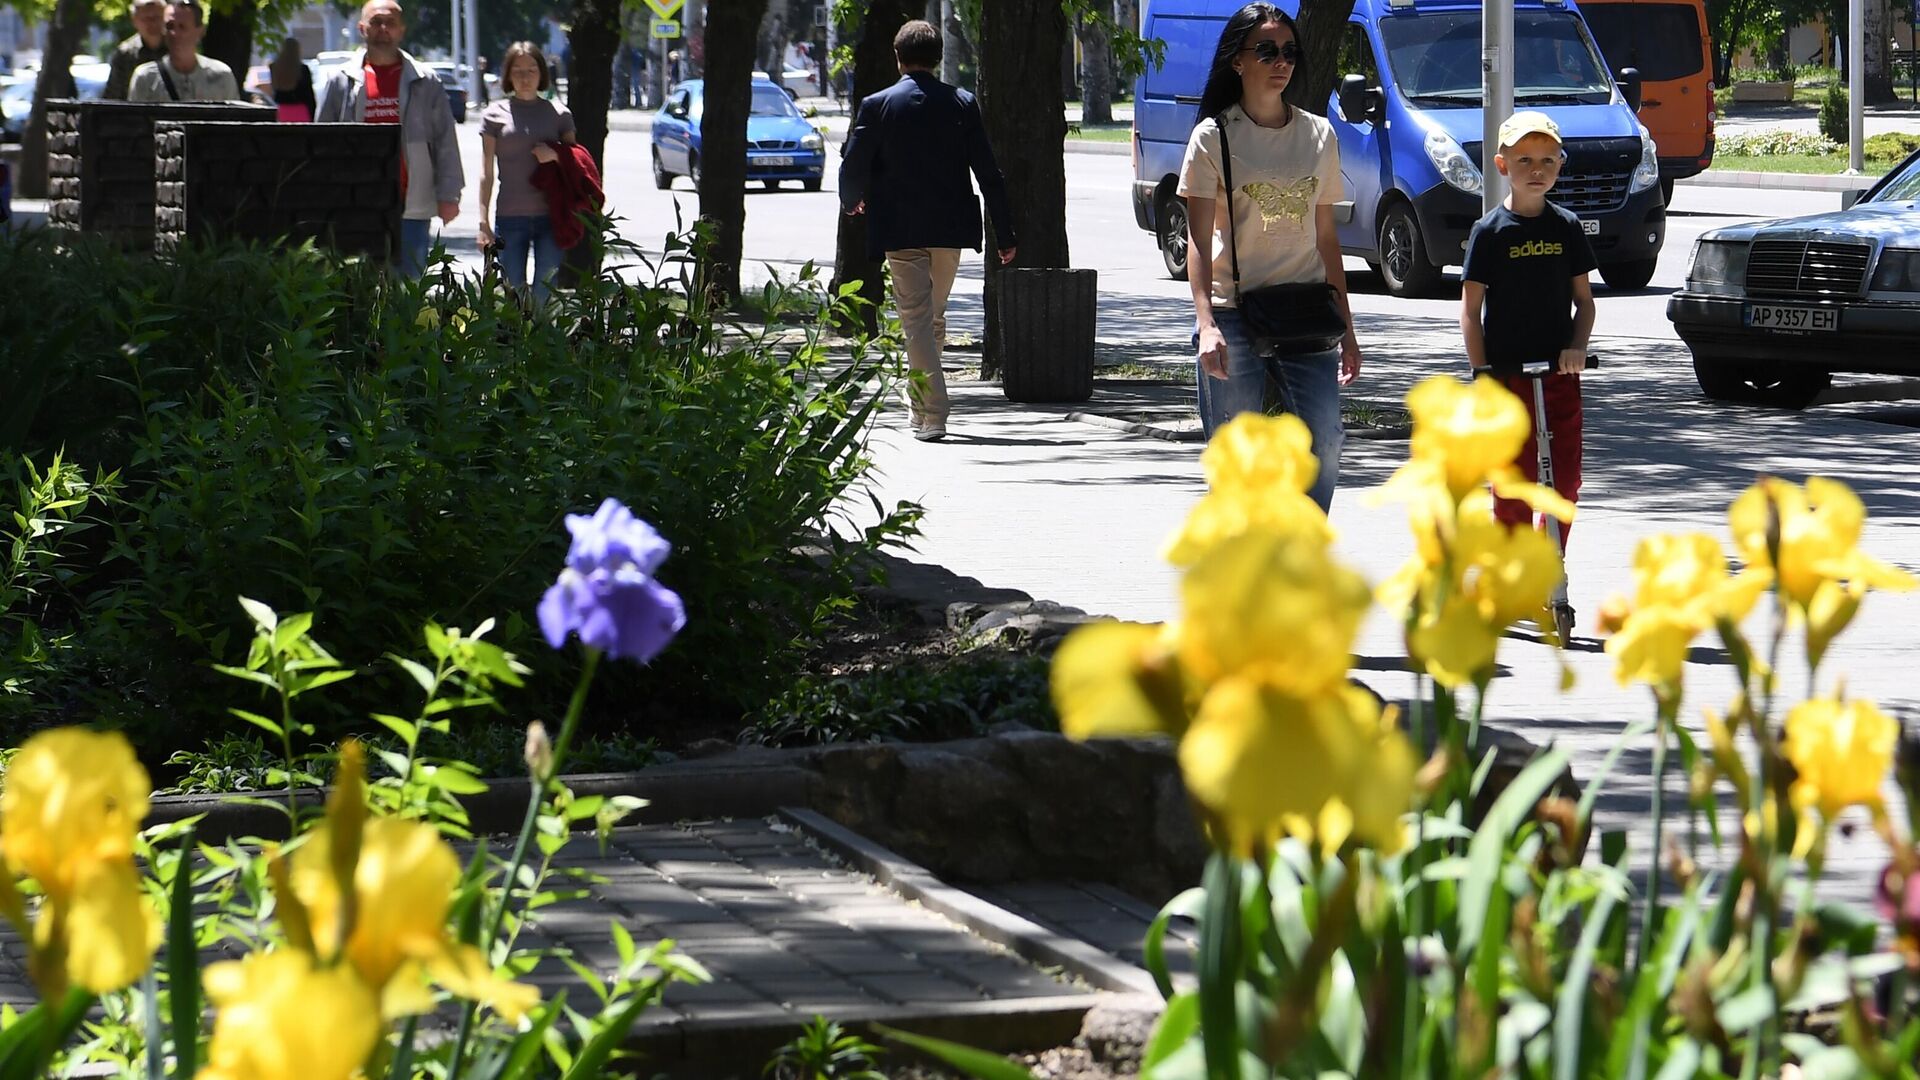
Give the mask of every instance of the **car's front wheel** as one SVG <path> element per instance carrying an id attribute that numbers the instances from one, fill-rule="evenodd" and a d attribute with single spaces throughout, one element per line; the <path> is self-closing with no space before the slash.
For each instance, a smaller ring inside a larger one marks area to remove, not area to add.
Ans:
<path id="1" fill-rule="evenodd" d="M 1646 287 L 1654 276 L 1657 259 L 1650 257 L 1644 259 L 1601 264 L 1599 270 L 1603 280 L 1609 288 L 1615 291 L 1630 291 Z"/>
<path id="2" fill-rule="evenodd" d="M 810 192 L 818 192 L 822 190 L 823 182 L 823 177 L 810 177 L 802 180 L 803 190 Z"/>
<path id="3" fill-rule="evenodd" d="M 1822 369 L 1741 361 L 1695 355 L 1694 366 L 1697 381 L 1704 395 L 1715 400 L 1766 405 L 1796 410 L 1806 408 L 1831 385 L 1831 374 Z"/>
<path id="4" fill-rule="evenodd" d="M 652 173 L 657 189 L 666 190 L 670 188 L 673 180 L 673 174 L 667 171 L 657 148 L 652 151 Z"/>
<path id="5" fill-rule="evenodd" d="M 697 153 L 689 153 L 689 169 L 688 176 L 696 192 L 700 189 L 700 185 L 702 173 L 700 158 Z"/>
<path id="6" fill-rule="evenodd" d="M 1161 230 L 1158 238 L 1164 265 L 1170 278 L 1183 281 L 1188 278 L 1189 224 L 1185 200 L 1178 196 L 1169 196 L 1163 202 L 1160 216 Z"/>
<path id="7" fill-rule="evenodd" d="M 1441 269 L 1430 260 L 1426 243 L 1411 207 L 1404 203 L 1397 203 L 1388 209 L 1380 226 L 1378 249 L 1383 281 L 1388 292 L 1396 298 L 1417 298 L 1432 295 L 1441 280 Z"/>

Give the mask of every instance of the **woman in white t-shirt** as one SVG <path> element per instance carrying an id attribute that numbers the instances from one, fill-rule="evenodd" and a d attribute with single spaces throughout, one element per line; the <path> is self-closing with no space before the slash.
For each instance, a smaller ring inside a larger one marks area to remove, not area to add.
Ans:
<path id="1" fill-rule="evenodd" d="M 1294 20 L 1269 2 L 1246 4 L 1227 21 L 1202 96 L 1199 121 L 1189 139 L 1177 190 L 1187 203 L 1190 233 L 1188 276 L 1196 309 L 1195 343 L 1200 416 L 1209 437 L 1237 413 L 1268 409 L 1267 386 L 1276 388 L 1278 409 L 1299 416 L 1309 428 L 1320 470 L 1309 494 L 1326 509 L 1337 483 L 1344 433 L 1339 412 L 1339 388 L 1356 378 L 1362 361 L 1347 303 L 1345 275 L 1331 207 L 1343 194 L 1336 139 L 1328 120 L 1293 107 L 1282 99 L 1301 56 Z M 1231 255 L 1238 255 L 1240 295 L 1273 285 L 1330 283 L 1347 329 L 1338 347 L 1322 351 L 1260 354 L 1237 307 Z M 1221 158 L 1222 125 L 1231 155 L 1231 223 Z"/>

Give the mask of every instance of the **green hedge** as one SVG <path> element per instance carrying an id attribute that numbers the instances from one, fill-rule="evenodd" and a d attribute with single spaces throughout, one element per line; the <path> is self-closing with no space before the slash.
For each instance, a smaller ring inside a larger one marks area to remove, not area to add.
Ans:
<path id="1" fill-rule="evenodd" d="M 78 535 L 84 569 L 23 601 L 41 636 L 71 635 L 41 666 L 56 672 L 0 706 L 41 719 L 105 714 L 133 729 L 150 755 L 230 726 L 206 692 L 208 658 L 235 659 L 247 640 L 236 594 L 317 615 L 317 633 L 352 647 L 342 660 L 371 667 L 386 653 L 411 654 L 422 621 L 467 626 L 498 616 L 498 640 L 540 668 L 572 663 L 541 644 L 530 615 L 566 550 L 561 516 L 618 495 L 676 545 L 660 577 L 686 599 L 689 627 L 656 664 L 601 680 L 599 716 L 642 735 L 685 720 L 730 721 L 789 686 L 811 642 L 851 600 L 864 553 L 912 534 L 918 508 L 874 505 L 868 528 L 830 527 L 848 499 L 865 495 L 869 423 L 897 369 L 862 344 L 828 364 L 822 305 L 780 288 L 754 299 L 765 326 L 726 326 L 676 268 L 692 264 L 684 241 L 672 240 L 667 272 L 591 278 L 544 317 L 530 318 L 498 288 L 454 279 L 394 284 L 374 268 L 315 251 L 229 247 L 191 252 L 172 265 L 88 247 L 61 253 L 41 238 L 0 243 L 0 276 L 11 288 L 0 308 L 0 385 L 26 388 L 0 405 L 0 456 L 48 461 L 60 447 L 78 468 L 121 470 L 117 499 L 94 507 L 103 527 Z M 383 688 L 371 678 L 344 711 L 362 710 Z M 553 702 L 526 701 L 529 713 L 552 715 Z M 558 672 L 534 686 L 567 686 Z"/>

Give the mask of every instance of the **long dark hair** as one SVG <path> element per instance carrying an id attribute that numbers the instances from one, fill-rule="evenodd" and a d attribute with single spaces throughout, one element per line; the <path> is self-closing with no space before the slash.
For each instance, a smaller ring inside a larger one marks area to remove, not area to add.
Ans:
<path id="1" fill-rule="evenodd" d="M 1274 4 L 1263 0 L 1255 0 L 1244 5 L 1228 19 L 1219 39 L 1202 95 L 1196 121 L 1217 116 L 1227 108 L 1240 102 L 1243 94 L 1242 76 L 1233 69 L 1233 61 L 1243 48 L 1248 37 L 1257 28 L 1270 22 L 1277 22 L 1287 27 L 1299 43 L 1299 33 L 1294 19 Z M 1298 78 L 1299 72 L 1297 66 L 1293 77 Z"/>

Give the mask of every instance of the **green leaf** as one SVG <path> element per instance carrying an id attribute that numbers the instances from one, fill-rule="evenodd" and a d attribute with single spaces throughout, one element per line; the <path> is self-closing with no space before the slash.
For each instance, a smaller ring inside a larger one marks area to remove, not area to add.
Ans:
<path id="1" fill-rule="evenodd" d="M 1718 1006 L 1716 1013 L 1720 1025 L 1727 1031 L 1747 1031 L 1777 1014 L 1775 995 L 1770 984 L 1751 987 L 1732 996 Z"/>
<path id="2" fill-rule="evenodd" d="M 1868 1074 L 1857 1054 L 1850 1046 L 1826 1047 L 1821 1052 L 1801 1060 L 1800 1080 L 1851 1080 Z"/>
<path id="3" fill-rule="evenodd" d="M 541 1062 L 539 1056 L 548 1033 L 562 1014 L 565 1003 L 565 990 L 533 1014 L 531 1026 L 512 1041 L 510 1054 L 499 1076 L 499 1080 L 528 1080 L 535 1075 Z"/>
<path id="4" fill-rule="evenodd" d="M 1630 1033 L 1628 1038 L 1616 1038 L 1610 1046 L 1608 1075 L 1633 1080 L 1643 1080 L 1648 1069 L 1654 1017 L 1661 1004 L 1668 1000 L 1699 923 L 1701 897 L 1712 889 L 1712 875 L 1703 875 L 1692 883 L 1678 907 L 1669 913 L 1649 955 L 1649 962 L 1635 973 L 1628 1005 L 1616 1029 Z"/>
<path id="5" fill-rule="evenodd" d="M 430 695 L 434 693 L 437 679 L 432 671 L 416 661 L 402 657 L 394 657 L 395 662 L 417 683 L 424 692 Z"/>
<path id="6" fill-rule="evenodd" d="M 413 722 L 388 714 L 377 714 L 372 714 L 372 719 L 396 734 L 404 742 L 410 744 L 417 738 L 418 728 Z"/>
<path id="7" fill-rule="evenodd" d="M 1536 804 L 1566 770 L 1568 759 L 1566 751 L 1555 748 L 1528 764 L 1494 803 L 1469 846 L 1470 873 L 1460 887 L 1458 914 L 1460 937 L 1455 954 L 1463 959 L 1475 949 L 1484 934 L 1494 888 L 1499 884 L 1500 872 L 1511 837 L 1532 814 Z"/>
<path id="8" fill-rule="evenodd" d="M 1186 992 L 1170 998 L 1143 1053 L 1142 1062 L 1143 1070 L 1167 1060 L 1178 1050 L 1189 1043 L 1199 1027 L 1199 1001 L 1196 993 Z"/>
<path id="9" fill-rule="evenodd" d="M 1204 899 L 1204 891 L 1198 888 L 1190 888 L 1177 895 L 1160 910 L 1146 932 L 1142 947 L 1144 964 L 1164 999 L 1174 999 L 1174 988 L 1165 958 L 1164 939 L 1172 917 L 1194 917 Z"/>
<path id="10" fill-rule="evenodd" d="M 1681 1038 L 1674 1043 L 1664 1065 L 1656 1076 L 1656 1080 L 1692 1080 L 1699 1072 L 1702 1061 L 1702 1052 L 1700 1046 L 1690 1038 Z"/>
<path id="11" fill-rule="evenodd" d="M 261 715 L 237 708 L 229 708 L 228 712 L 232 715 L 262 728 L 272 734 L 277 738 L 283 738 L 286 732 L 279 723 Z M 267 679 L 268 685 L 274 685 L 271 679 Z"/>
<path id="12" fill-rule="evenodd" d="M 910 1033 L 875 1023 L 873 1029 L 885 1038 L 908 1045 L 980 1080 L 1037 1080 L 1033 1073 L 1001 1056 L 945 1040 Z"/>
<path id="13" fill-rule="evenodd" d="M 1583 1045 L 1587 1022 L 1586 1006 L 1596 954 L 1618 900 L 1612 892 L 1602 892 L 1590 912 L 1568 966 L 1556 1000 L 1556 1014 L 1554 1026 L 1554 1080 L 1578 1080 L 1585 1075 Z"/>
<path id="14" fill-rule="evenodd" d="M 179 859 L 175 866 L 170 898 L 166 962 L 169 989 L 172 1035 L 177 1063 L 177 1075 L 190 1078 L 196 1072 L 201 1005 L 201 987 L 193 908 L 194 900 L 192 865 L 195 834 L 190 830 L 181 837 Z"/>
<path id="15" fill-rule="evenodd" d="M 598 1080 L 605 1073 L 605 1065 L 615 1050 L 624 1043 L 631 1028 L 641 1014 L 652 1002 L 658 991 L 660 980 L 656 979 L 622 1005 L 610 1016 L 602 1015 L 600 1027 L 572 1060 L 562 1080 Z"/>
<path id="16" fill-rule="evenodd" d="M 1634 745 L 1643 737 L 1653 731 L 1658 718 L 1650 716 L 1635 720 L 1613 744 L 1583 791 L 1578 804 L 1578 824 L 1584 830 L 1589 827 L 1594 807 L 1608 778 L 1629 745 Z"/>
<path id="17" fill-rule="evenodd" d="M 1200 943 L 1195 958 L 1199 987 L 1202 1036 L 1208 1074 L 1225 1077 L 1235 1071 L 1239 1054 L 1235 991 L 1243 958 L 1242 953 L 1239 890 L 1242 877 L 1238 859 L 1216 851 L 1209 859 L 1204 872 L 1205 907 L 1200 927 Z"/>
<path id="18" fill-rule="evenodd" d="M 278 623 L 278 616 L 270 606 L 243 596 L 238 598 L 240 604 L 259 630 L 264 633 L 271 635 Z"/>

